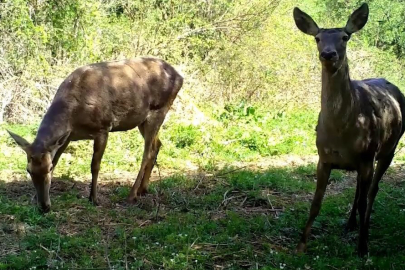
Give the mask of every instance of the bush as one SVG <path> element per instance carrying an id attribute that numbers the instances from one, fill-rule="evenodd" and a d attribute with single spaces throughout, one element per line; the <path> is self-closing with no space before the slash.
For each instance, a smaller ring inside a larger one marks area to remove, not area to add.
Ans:
<path id="1" fill-rule="evenodd" d="M 252 110 L 262 107 L 280 114 L 292 109 L 319 108 L 320 69 L 313 40 L 298 31 L 292 19 L 292 10 L 297 1 L 263 0 L 211 0 L 207 1 L 163 0 L 130 1 L 124 0 L 68 0 L 64 1 L 4 0 L 0 7 L 0 30 L 3 34 L 0 45 L 0 121 L 27 123 L 40 118 L 48 107 L 58 86 L 67 75 L 79 66 L 95 62 L 120 59 L 143 55 L 150 55 L 165 59 L 175 66 L 185 77 L 185 83 L 176 102 L 192 103 L 209 111 L 211 107 L 224 108 L 220 113 L 222 118 L 244 119 L 249 121 L 257 116 L 253 110 L 241 118 L 228 104 L 244 104 L 244 110 Z M 405 7 L 398 1 L 370 0 L 371 15 L 368 25 L 354 38 L 349 48 L 349 57 L 353 78 L 361 77 L 383 76 L 403 87 L 403 65 L 396 57 L 404 57 Z M 298 4 L 323 25 L 327 22 L 335 24 L 344 22 L 349 14 L 360 4 L 360 0 L 332 1 L 309 0 Z"/>
<path id="2" fill-rule="evenodd" d="M 26 122 L 42 115 L 48 106 L 57 88 L 63 79 L 78 66 L 95 62 L 119 59 L 142 55 L 151 55 L 162 58 L 173 64 L 186 66 L 185 72 L 197 72 L 198 79 L 203 77 L 207 72 L 217 65 L 228 66 L 223 60 L 229 53 L 240 44 L 243 36 L 263 24 L 279 0 L 267 1 L 241 1 L 219 0 L 214 1 L 158 0 L 135 1 L 113 0 L 70 0 L 62 1 L 6 0 L 1 4 L 0 15 L 0 30 L 3 34 L 0 53 L 0 83 L 6 86 L 0 90 L 0 109 L 1 117 L 5 116 L 11 122 Z M 228 77 L 224 83 L 230 82 Z"/>
<path id="3" fill-rule="evenodd" d="M 171 137 L 170 140 L 174 143 L 177 148 L 184 148 L 192 146 L 201 136 L 201 134 L 197 128 L 191 125 L 185 126 L 181 125 L 177 126 L 174 133 Z"/>

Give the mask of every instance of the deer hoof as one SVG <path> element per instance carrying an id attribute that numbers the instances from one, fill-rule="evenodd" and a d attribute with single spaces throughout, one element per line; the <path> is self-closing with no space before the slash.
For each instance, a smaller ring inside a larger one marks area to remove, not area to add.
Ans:
<path id="1" fill-rule="evenodd" d="M 306 244 L 301 242 L 297 245 L 295 252 L 296 254 L 300 254 L 305 253 L 305 252 L 307 248 Z"/>
<path id="2" fill-rule="evenodd" d="M 363 246 L 359 246 L 358 251 L 358 256 L 361 258 L 365 257 L 368 253 L 368 249 L 367 245 Z"/>
<path id="3" fill-rule="evenodd" d="M 354 232 L 353 231 L 357 230 L 358 226 L 356 221 L 353 222 L 349 220 L 346 225 L 344 231 L 346 234 L 350 232 Z"/>
<path id="4" fill-rule="evenodd" d="M 129 196 L 126 201 L 126 204 L 131 205 L 135 204 L 136 203 L 138 199 L 137 196 Z"/>
<path id="5" fill-rule="evenodd" d="M 91 195 L 89 198 L 89 201 L 95 206 L 99 206 L 99 203 L 97 199 L 92 197 Z"/>
<path id="6" fill-rule="evenodd" d="M 137 195 L 139 196 L 143 196 L 149 193 L 147 189 L 145 188 L 141 188 L 137 191 Z"/>

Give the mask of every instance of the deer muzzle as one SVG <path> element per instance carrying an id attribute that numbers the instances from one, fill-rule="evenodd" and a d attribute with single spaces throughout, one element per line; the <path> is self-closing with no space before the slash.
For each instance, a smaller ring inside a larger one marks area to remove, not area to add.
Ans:
<path id="1" fill-rule="evenodd" d="M 335 62 L 340 59 L 339 58 L 337 52 L 333 50 L 329 51 L 325 51 L 321 52 L 320 56 L 320 60 L 323 61 L 328 61 Z"/>

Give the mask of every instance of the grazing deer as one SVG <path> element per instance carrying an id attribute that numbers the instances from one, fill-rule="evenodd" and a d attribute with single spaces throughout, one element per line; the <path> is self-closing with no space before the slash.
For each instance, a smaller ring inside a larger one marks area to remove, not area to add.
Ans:
<path id="1" fill-rule="evenodd" d="M 30 144 L 23 138 L 9 131 L 8 132 L 15 141 L 27 154 L 27 170 L 31 177 L 36 190 L 38 204 L 43 212 L 49 212 L 51 205 L 49 193 L 51 183 L 52 173 L 61 155 L 71 141 L 93 139 L 94 143 L 93 154 L 91 165 L 92 180 L 89 200 L 97 205 L 97 181 L 102 157 L 106 148 L 109 132 L 125 131 L 138 127 L 144 139 L 144 152 L 139 172 L 128 197 L 129 202 L 134 201 L 138 195 L 146 193 L 151 173 L 160 148 L 162 144 L 158 137 L 158 132 L 165 118 L 183 83 L 183 78 L 172 66 L 162 60 L 154 58 L 137 58 L 121 61 L 105 62 L 92 64 L 78 68 L 65 79 L 59 87 L 49 108 L 44 116 L 40 125 L 34 142 Z"/>
<path id="2" fill-rule="evenodd" d="M 357 170 L 357 184 L 354 202 L 346 227 L 347 230 L 353 230 L 357 227 L 356 213 L 358 209 L 360 220 L 360 225 L 358 249 L 358 255 L 362 256 L 368 253 L 368 233 L 371 210 L 378 190 L 378 185 L 380 180 L 392 161 L 396 147 L 405 129 L 403 118 L 405 114 L 405 97 L 396 86 L 384 79 L 380 78 L 361 80 L 351 80 L 349 74 L 348 60 L 346 54 L 346 46 L 352 34 L 363 28 L 367 21 L 369 12 L 368 5 L 364 3 L 351 14 L 344 28 L 319 28 L 312 18 L 298 8 L 294 7 L 293 16 L 297 27 L 304 33 L 315 37 L 322 69 L 321 111 L 318 118 L 316 142 L 319 158 L 317 169 L 317 184 L 308 219 L 296 251 L 305 252 L 312 224 L 320 211 L 322 201 L 329 177 L 332 169 Z M 374 161 L 378 162 L 374 173 Z"/>

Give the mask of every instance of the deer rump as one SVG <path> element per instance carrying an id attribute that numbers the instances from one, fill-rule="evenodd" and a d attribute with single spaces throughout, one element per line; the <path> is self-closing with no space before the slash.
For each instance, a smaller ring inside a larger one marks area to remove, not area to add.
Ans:
<path id="1" fill-rule="evenodd" d="M 357 164 L 366 157 L 377 160 L 392 153 L 395 149 L 405 129 L 405 123 L 402 116 L 405 115 L 405 99 L 399 88 L 384 79 L 378 78 L 374 79 L 356 80 L 352 80 L 353 98 L 354 103 L 347 122 L 342 124 L 338 129 L 336 124 L 328 121 L 329 119 L 320 112 L 316 130 L 317 134 L 317 139 L 316 143 L 321 160 L 331 164 L 333 169 L 343 169 L 351 171 L 357 169 Z"/>

